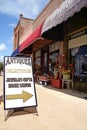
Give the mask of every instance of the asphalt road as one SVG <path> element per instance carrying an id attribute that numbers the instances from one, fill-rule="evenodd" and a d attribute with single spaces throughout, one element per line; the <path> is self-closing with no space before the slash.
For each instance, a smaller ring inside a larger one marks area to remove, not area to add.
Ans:
<path id="1" fill-rule="evenodd" d="M 72 91 L 70 96 L 69 92 L 67 95 L 66 92 L 67 91 L 68 93 L 68 90 L 60 90 L 60 91 L 56 89 L 51 89 L 51 87 L 44 87 L 40 85 L 35 84 L 37 96 L 38 107 L 35 109 L 31 108 L 23 110 L 17 111 L 13 111 L 13 114 L 11 110 L 7 115 L 7 111 L 4 111 L 3 106 L 3 102 L 1 102 L 0 107 L 0 130 L 87 130 L 87 100 L 75 96 L 71 96 L 76 94 L 74 93 L 76 92 Z M 0 96 L 2 95 L 3 91 L 3 78 L 4 77 L 0 76 Z M 79 93 L 80 96 L 85 96 L 83 95 Z M 37 111 L 33 111 L 36 110 L 37 108 Z M 37 114 L 38 112 L 38 116 Z M 5 120 L 6 118 L 6 122 Z"/>

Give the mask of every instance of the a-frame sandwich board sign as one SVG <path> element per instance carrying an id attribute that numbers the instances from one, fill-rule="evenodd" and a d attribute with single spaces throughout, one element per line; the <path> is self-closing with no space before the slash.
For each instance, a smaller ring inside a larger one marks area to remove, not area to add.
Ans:
<path id="1" fill-rule="evenodd" d="M 32 106 L 36 107 L 37 105 L 36 91 L 35 86 L 33 73 L 32 58 L 30 57 L 11 57 L 7 56 L 5 57 L 4 58 L 4 110 L 13 109 L 29 107 L 34 107 Z"/>

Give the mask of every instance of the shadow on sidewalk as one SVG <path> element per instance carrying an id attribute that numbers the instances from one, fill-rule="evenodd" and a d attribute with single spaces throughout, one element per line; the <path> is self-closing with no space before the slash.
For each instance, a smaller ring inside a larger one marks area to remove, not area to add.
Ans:
<path id="1" fill-rule="evenodd" d="M 2 94 L 0 97 L 0 105 L 1 103 L 2 102 L 4 101 Z"/>
<path id="2" fill-rule="evenodd" d="M 61 89 L 55 88 L 49 85 L 47 86 L 42 85 L 44 86 L 42 87 L 44 87 L 48 89 L 49 89 L 63 93 L 69 95 L 73 96 L 87 100 L 87 93 L 82 93 L 84 92 L 77 91 L 73 89 L 66 89 L 68 88 Z"/>
<path id="3" fill-rule="evenodd" d="M 18 108 L 14 109 L 6 110 L 7 111 L 5 115 L 5 122 L 9 117 L 13 116 L 16 116 L 28 114 L 36 114 L 34 115 L 38 116 L 38 112 L 36 107 L 29 107 L 25 108 Z"/>

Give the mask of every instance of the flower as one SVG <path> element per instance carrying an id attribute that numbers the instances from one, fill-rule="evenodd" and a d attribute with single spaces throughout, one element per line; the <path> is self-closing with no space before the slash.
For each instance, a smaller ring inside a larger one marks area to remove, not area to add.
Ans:
<path id="1" fill-rule="evenodd" d="M 58 71 L 59 69 L 59 65 L 57 63 L 54 67 L 54 70 Z"/>
<path id="2" fill-rule="evenodd" d="M 74 63 L 70 63 L 68 67 L 69 70 L 70 68 L 71 74 L 74 74 L 75 70 L 74 69 Z"/>
<path id="3" fill-rule="evenodd" d="M 70 65 L 69 63 L 67 67 L 62 69 L 62 74 L 73 74 L 74 72 L 74 66 L 71 62 Z"/>
<path id="4" fill-rule="evenodd" d="M 63 69 L 62 72 L 62 74 L 70 74 L 71 72 L 71 70 L 67 69 Z"/>

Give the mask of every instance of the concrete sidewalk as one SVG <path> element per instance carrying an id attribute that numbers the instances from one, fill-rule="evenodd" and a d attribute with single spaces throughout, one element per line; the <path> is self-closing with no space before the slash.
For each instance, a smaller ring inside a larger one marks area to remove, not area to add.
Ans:
<path id="1" fill-rule="evenodd" d="M 5 115 L 4 117 L 3 102 L 0 106 L 0 130 L 38 130 L 76 130 L 87 130 L 87 100 L 83 99 L 84 95 L 85 97 L 86 95 L 79 93 L 78 94 L 74 91 L 72 92 L 68 90 L 59 90 L 55 89 L 53 90 L 50 86 L 46 87 L 40 86 L 42 85 L 35 84 L 37 96 L 38 108 L 37 106 L 38 114 L 39 114 L 37 117 L 36 113 L 31 113 L 23 111 L 15 112 L 10 116 L 8 118 L 5 122 L 4 119 Z M 1 96 L 3 88 L 2 77 L 0 77 L 0 96 Z M 73 96 L 69 94 L 71 93 L 76 93 L 77 95 L 77 96 Z M 81 96 L 78 96 L 79 94 Z"/>

